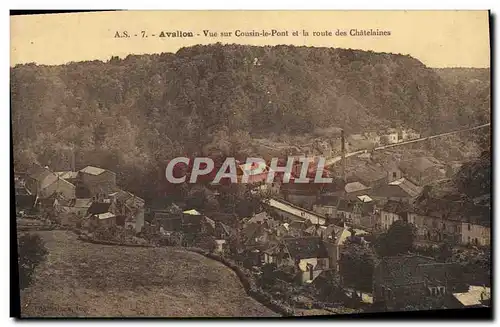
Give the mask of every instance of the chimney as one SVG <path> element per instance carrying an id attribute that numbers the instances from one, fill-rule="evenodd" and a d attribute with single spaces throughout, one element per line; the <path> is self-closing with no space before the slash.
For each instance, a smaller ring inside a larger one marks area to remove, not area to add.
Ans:
<path id="1" fill-rule="evenodd" d="M 75 167 L 75 155 L 74 150 L 72 147 L 71 154 L 71 171 L 74 172 L 76 168 Z"/>

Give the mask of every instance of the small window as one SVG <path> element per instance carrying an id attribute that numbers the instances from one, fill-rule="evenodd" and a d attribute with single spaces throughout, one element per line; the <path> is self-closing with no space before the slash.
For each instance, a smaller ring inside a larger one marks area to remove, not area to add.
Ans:
<path id="1" fill-rule="evenodd" d="M 393 172 L 393 178 L 397 178 L 397 172 Z"/>
<path id="2" fill-rule="evenodd" d="M 471 229 L 471 225 L 469 223 L 468 225 L 468 231 L 472 230 Z"/>

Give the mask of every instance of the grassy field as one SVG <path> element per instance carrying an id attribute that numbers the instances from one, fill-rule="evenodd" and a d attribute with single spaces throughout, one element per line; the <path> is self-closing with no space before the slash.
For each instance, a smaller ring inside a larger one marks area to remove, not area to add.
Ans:
<path id="1" fill-rule="evenodd" d="M 21 291 L 21 313 L 23 317 L 208 317 L 279 316 L 246 295 L 241 284 L 235 273 L 220 263 L 191 252 L 170 248 L 140 248 L 109 246 L 85 243 L 77 240 L 74 234 L 63 231 L 47 231 L 38 233 L 44 240 L 49 251 L 46 261 L 37 268 L 35 280 L 30 288 Z"/>

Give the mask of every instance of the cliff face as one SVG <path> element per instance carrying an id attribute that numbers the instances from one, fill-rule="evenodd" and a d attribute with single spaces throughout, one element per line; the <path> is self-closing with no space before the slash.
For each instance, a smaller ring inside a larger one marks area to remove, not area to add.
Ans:
<path id="1" fill-rule="evenodd" d="M 61 168 L 68 166 L 73 148 L 77 163 L 91 162 L 113 169 L 152 165 L 175 155 L 198 152 L 207 145 L 230 152 L 247 143 L 250 137 L 265 137 L 270 134 L 299 135 L 319 128 L 340 127 L 353 132 L 384 127 L 398 121 L 416 129 L 438 131 L 485 118 L 474 115 L 474 108 L 458 109 L 456 105 L 461 92 L 451 90 L 435 71 L 410 56 L 353 50 L 286 46 L 266 47 L 217 44 L 184 48 L 173 54 L 130 56 L 122 60 L 116 57 L 105 63 L 98 61 L 73 63 L 57 66 L 20 65 L 11 69 L 11 98 L 14 145 L 16 164 L 39 161 Z M 478 106 L 486 106 L 482 97 Z M 483 97 L 485 90 L 478 90 Z M 470 106 L 475 99 L 468 99 Z"/>

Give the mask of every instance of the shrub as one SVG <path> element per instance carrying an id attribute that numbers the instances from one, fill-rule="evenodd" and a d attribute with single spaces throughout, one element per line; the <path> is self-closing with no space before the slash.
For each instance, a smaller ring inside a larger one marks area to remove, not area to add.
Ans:
<path id="1" fill-rule="evenodd" d="M 24 234 L 18 238 L 18 247 L 19 277 L 19 286 L 21 290 L 27 287 L 31 284 L 33 275 L 36 267 L 45 259 L 48 252 L 41 237 L 36 234 Z"/>

